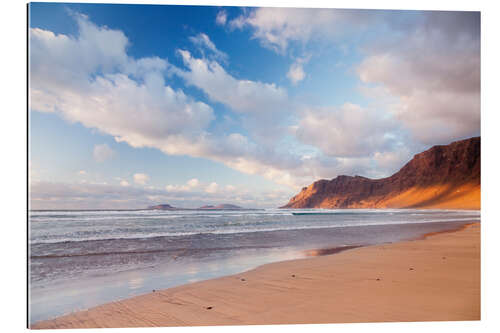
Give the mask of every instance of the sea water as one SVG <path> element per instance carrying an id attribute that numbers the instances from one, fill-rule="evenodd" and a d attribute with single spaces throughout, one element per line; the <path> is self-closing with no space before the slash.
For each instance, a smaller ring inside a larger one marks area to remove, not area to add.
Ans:
<path id="1" fill-rule="evenodd" d="M 242 272 L 266 263 L 305 257 L 310 249 L 326 249 L 346 246 L 378 244 L 416 238 L 426 233 L 456 228 L 468 222 L 480 220 L 480 211 L 371 209 L 339 210 L 311 209 L 297 210 L 268 209 L 264 210 L 197 210 L 175 211 L 142 210 L 126 211 L 29 211 L 29 317 L 31 323 L 91 307 L 108 302 L 183 284 Z"/>

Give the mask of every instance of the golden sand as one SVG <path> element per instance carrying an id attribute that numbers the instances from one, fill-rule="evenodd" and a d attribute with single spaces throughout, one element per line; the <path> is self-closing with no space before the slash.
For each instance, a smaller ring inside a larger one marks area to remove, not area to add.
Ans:
<path id="1" fill-rule="evenodd" d="M 88 310 L 37 323 L 31 328 L 77 328 L 167 326 L 323 323 L 476 320 L 480 320 L 480 223 L 475 223 L 455 232 L 433 234 L 418 240 L 358 248 L 331 255 L 294 260 L 265 265 L 244 273 L 185 285 L 99 306 Z"/>

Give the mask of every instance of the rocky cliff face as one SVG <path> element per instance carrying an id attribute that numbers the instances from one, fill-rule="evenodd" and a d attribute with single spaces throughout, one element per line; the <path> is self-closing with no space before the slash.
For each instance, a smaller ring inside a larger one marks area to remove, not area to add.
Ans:
<path id="1" fill-rule="evenodd" d="M 304 188 L 282 208 L 435 208 L 480 209 L 480 137 L 454 142 L 445 146 L 436 146 L 414 156 L 400 171 L 389 177 L 381 179 L 373 179 L 357 176 L 340 176 L 331 180 L 319 180 Z"/>

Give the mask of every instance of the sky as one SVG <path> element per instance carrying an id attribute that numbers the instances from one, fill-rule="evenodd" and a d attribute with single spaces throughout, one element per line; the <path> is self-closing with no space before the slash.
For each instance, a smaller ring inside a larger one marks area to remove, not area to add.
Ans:
<path id="1" fill-rule="evenodd" d="M 30 209 L 134 209 L 162 203 L 191 208 L 207 204 L 230 203 L 251 208 L 269 208 L 282 206 L 303 187 L 321 178 L 330 179 L 340 175 L 359 175 L 372 178 L 386 177 L 400 169 L 413 155 L 434 145 L 480 135 L 480 13 L 469 12 L 220 7 L 199 6 L 31 3 L 29 9 L 29 133 Z"/>

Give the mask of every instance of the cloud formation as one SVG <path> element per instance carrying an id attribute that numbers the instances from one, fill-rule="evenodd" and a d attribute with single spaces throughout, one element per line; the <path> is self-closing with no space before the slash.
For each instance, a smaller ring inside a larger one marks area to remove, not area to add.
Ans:
<path id="1" fill-rule="evenodd" d="M 205 33 L 199 33 L 198 35 L 189 37 L 189 40 L 195 45 L 199 47 L 203 54 L 205 54 L 206 53 L 202 50 L 206 49 L 211 52 L 214 56 L 214 58 L 224 62 L 227 62 L 228 58 L 227 54 L 217 49 L 215 45 Z"/>
<path id="2" fill-rule="evenodd" d="M 150 178 L 149 175 L 148 175 L 144 173 L 137 173 L 133 175 L 134 182 L 137 184 L 144 185 L 148 182 Z"/>
<path id="3" fill-rule="evenodd" d="M 335 9 L 259 8 L 245 12 L 228 23 L 235 29 L 251 29 L 253 36 L 263 45 L 281 54 L 292 53 L 292 43 L 300 50 L 315 41 L 323 45 L 335 45 L 341 50 L 349 38 L 360 42 L 360 49 L 363 59 L 356 69 L 361 81 L 369 85 L 363 90 L 380 89 L 399 100 L 397 105 L 389 104 L 385 106 L 405 127 L 419 143 L 427 145 L 447 143 L 453 140 L 478 135 L 480 126 L 480 12 L 412 11 L 386 11 Z M 298 82 L 306 76 L 299 63 L 293 63 L 286 76 L 294 83 Z"/>
<path id="4" fill-rule="evenodd" d="M 218 191 L 218 187 L 219 187 L 217 183 L 215 182 L 210 183 L 205 189 L 205 192 L 210 193 L 216 193 Z"/>
<path id="5" fill-rule="evenodd" d="M 226 24 L 227 20 L 227 12 L 224 10 L 222 10 L 218 12 L 216 18 L 216 22 L 218 25 L 222 25 L 222 26 Z"/>
<path id="6" fill-rule="evenodd" d="M 128 181 L 125 180 L 121 180 L 120 183 L 120 185 L 126 187 L 130 185 Z"/>
<path id="7" fill-rule="evenodd" d="M 477 134 L 479 127 L 479 16 L 465 13 L 418 13 L 407 19 L 389 19 L 389 15 L 378 12 L 341 10 L 274 8 L 249 10 L 229 23 L 225 12 L 219 12 L 215 22 L 235 28 L 249 28 L 262 45 L 281 54 L 289 53 L 294 62 L 284 75 L 295 85 L 308 77 L 303 68 L 309 60 L 304 54 L 292 55 L 292 43 L 304 47 L 315 41 L 341 46 L 345 36 L 357 36 L 362 47 L 361 60 L 353 73 L 361 79 L 361 89 L 391 96 L 397 103 L 366 107 L 347 102 L 337 106 L 310 106 L 295 102 L 283 84 L 245 79 L 227 69 L 227 55 L 219 50 L 205 32 L 189 38 L 202 53 L 200 58 L 188 50 L 178 50 L 183 66 L 177 67 L 159 57 L 133 58 L 127 52 L 129 41 L 123 32 L 96 25 L 83 15 L 74 14 L 79 29 L 76 37 L 35 28 L 30 29 L 30 108 L 35 111 L 57 113 L 70 122 L 77 122 L 111 136 L 134 147 L 153 147 L 167 154 L 207 158 L 248 174 L 258 174 L 277 183 L 297 189 L 319 178 L 330 178 L 342 174 L 358 174 L 377 177 L 386 175 L 416 152 L 405 130 L 423 144 L 447 143 L 455 138 Z M 186 85 L 201 90 L 210 102 L 223 104 L 242 130 L 213 131 L 215 113 L 212 106 L 188 96 L 182 89 L 173 89 L 167 81 L 173 72 Z M 195 178 L 185 184 L 172 185 L 147 195 L 165 198 L 182 193 L 194 193 L 216 195 L 235 190 L 216 184 L 202 184 Z M 101 147 L 95 158 L 102 161 L 106 159 L 105 147 Z M 144 186 L 149 179 L 133 177 L 135 184 Z M 384 34 L 366 34 L 367 28 L 380 29 Z M 134 188 L 126 181 L 122 181 L 120 188 Z"/>
<path id="8" fill-rule="evenodd" d="M 355 104 L 346 103 L 339 108 L 311 108 L 304 111 L 299 123 L 295 130 L 295 134 L 300 141 L 318 147 L 327 155 L 339 157 L 369 157 L 378 152 L 391 151 L 397 134 L 397 126 L 392 119 L 372 109 L 367 109 Z"/>
<path id="9" fill-rule="evenodd" d="M 135 147 L 151 146 L 161 140 L 165 145 L 188 142 L 197 136 L 203 135 L 204 130 L 214 118 L 212 108 L 204 103 L 195 101 L 187 96 L 181 91 L 177 91 L 165 84 L 163 73 L 168 66 L 168 61 L 158 58 L 149 58 L 133 59 L 126 54 L 127 39 L 121 31 L 96 26 L 84 16 L 76 15 L 79 31 L 78 38 L 62 35 L 57 35 L 49 31 L 38 29 L 30 29 L 31 67 L 30 103 L 33 110 L 44 112 L 57 112 L 71 122 L 79 122 L 88 127 L 95 128 Z"/>
<path id="10" fill-rule="evenodd" d="M 282 184 L 292 184 L 289 166 L 296 167 L 297 158 L 278 155 L 272 147 L 259 147 L 249 138 L 239 133 L 209 133 L 208 128 L 215 115 L 210 106 L 185 95 L 183 91 L 173 89 L 164 82 L 165 71 L 172 67 L 167 60 L 155 57 L 135 59 L 128 56 L 126 52 L 127 39 L 121 31 L 96 26 L 83 15 L 75 14 L 80 31 L 78 36 L 57 35 L 49 31 L 34 28 L 30 29 L 31 57 L 31 77 L 30 96 L 31 108 L 36 111 L 57 113 L 71 122 L 80 122 L 85 126 L 113 136 L 117 142 L 125 142 L 134 147 L 154 147 L 167 154 L 202 157 L 223 163 L 240 171 L 252 174 L 259 173 Z M 180 51 L 190 71 L 176 70 L 187 82 L 202 89 L 213 100 L 228 105 L 235 112 L 248 116 L 248 123 L 257 138 L 273 137 L 279 133 L 269 120 L 287 111 L 287 94 L 284 89 L 272 84 L 236 79 L 231 76 L 215 61 L 193 58 L 188 51 Z"/>
<path id="11" fill-rule="evenodd" d="M 306 44 L 312 40 L 330 40 L 335 39 L 350 33 L 351 29 L 365 29 L 368 24 L 379 18 L 380 14 L 376 12 L 364 10 L 334 9 L 290 8 L 269 8 L 258 8 L 247 12 L 229 22 L 230 26 L 235 29 L 242 29 L 249 26 L 253 31 L 253 37 L 259 40 L 263 46 L 270 48 L 279 53 L 284 54 L 292 42 L 297 42 L 302 44 Z"/>
<path id="12" fill-rule="evenodd" d="M 303 65 L 300 63 L 295 62 L 291 65 L 289 70 L 287 73 L 287 78 L 294 84 L 296 84 L 304 79 L 306 75 L 303 69 Z"/>
<path id="13" fill-rule="evenodd" d="M 99 144 L 94 146 L 93 152 L 93 156 L 96 161 L 101 163 L 112 158 L 116 155 L 116 152 L 111 149 L 107 144 Z"/>
<path id="14" fill-rule="evenodd" d="M 286 89 L 275 84 L 241 79 L 237 79 L 231 75 L 217 62 L 202 58 L 194 58 L 188 50 L 178 50 L 188 70 L 175 69 L 175 73 L 184 79 L 188 85 L 194 86 L 202 90 L 212 101 L 224 104 L 242 117 L 243 126 L 253 134 L 253 138 L 261 142 L 267 140 L 276 140 L 281 133 L 279 127 L 285 118 L 293 112 L 294 106 L 290 103 Z"/>
<path id="15" fill-rule="evenodd" d="M 185 64 L 189 70 L 185 71 L 180 70 L 176 71 L 178 75 L 185 79 L 188 84 L 195 86 L 203 90 L 213 101 L 222 103 L 227 105 L 236 112 L 247 114 L 260 114 L 280 112 L 283 108 L 287 106 L 288 96 L 285 89 L 274 84 L 247 80 L 239 80 L 228 74 L 225 70 L 219 63 L 205 59 L 194 58 L 189 51 L 183 50 L 178 50 Z"/>
<path id="16" fill-rule="evenodd" d="M 197 178 L 193 178 L 186 182 L 186 184 L 182 185 L 168 185 L 164 188 L 169 192 L 186 192 L 191 191 L 198 188 L 200 184 L 199 180 Z"/>
<path id="17" fill-rule="evenodd" d="M 367 56 L 357 68 L 361 80 L 366 83 L 379 84 L 390 94 L 400 98 L 400 102 L 391 110 L 419 141 L 426 144 L 446 143 L 450 141 L 479 134 L 480 120 L 480 13 L 462 12 L 425 12 L 420 20 L 414 24 L 404 28 L 404 37 L 387 40 L 383 39 L 366 47 Z"/>
<path id="18" fill-rule="evenodd" d="M 292 192 L 279 190 L 251 193 L 243 189 L 231 188 L 223 188 L 213 192 L 209 192 L 197 190 L 187 191 L 170 191 L 154 188 L 88 183 L 68 183 L 37 181 L 30 184 L 30 209 L 107 209 L 111 208 L 120 209 L 142 209 L 154 204 L 167 203 L 177 207 L 194 208 L 209 204 L 214 205 L 224 203 L 232 203 L 248 208 L 257 208 L 276 207 L 286 202 Z"/>
<path id="19" fill-rule="evenodd" d="M 190 179 L 187 183 L 187 184 L 190 188 L 194 188 L 198 186 L 199 184 L 199 180 L 196 178 L 192 178 L 194 179 Z"/>

